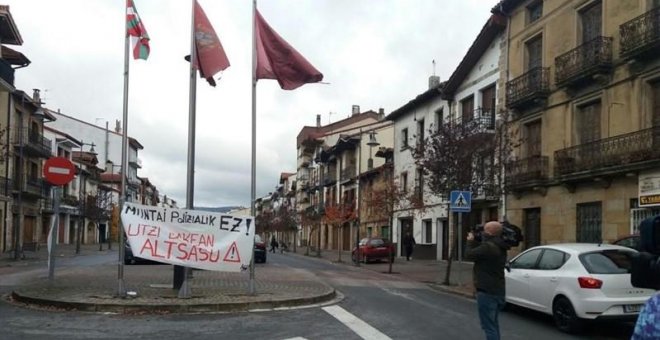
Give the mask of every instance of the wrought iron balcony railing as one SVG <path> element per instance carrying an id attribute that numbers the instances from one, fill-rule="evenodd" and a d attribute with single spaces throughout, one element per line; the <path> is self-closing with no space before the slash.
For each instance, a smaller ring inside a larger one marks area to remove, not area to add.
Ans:
<path id="1" fill-rule="evenodd" d="M 345 167 L 347 168 L 342 169 L 341 174 L 341 180 L 342 182 L 350 180 L 355 177 L 356 177 L 356 167 L 353 165 L 349 166 Z"/>
<path id="2" fill-rule="evenodd" d="M 655 159 L 660 159 L 660 127 L 655 127 L 621 135 L 607 138 L 555 151 L 555 177 L 567 175 L 585 171 L 604 170 L 608 168 Z"/>
<path id="3" fill-rule="evenodd" d="M 623 58 L 630 59 L 640 56 L 659 57 L 657 52 L 660 47 L 660 7 L 657 7 L 625 23 L 620 26 L 621 44 L 621 49 L 620 53 Z"/>
<path id="4" fill-rule="evenodd" d="M 51 149 L 51 141 L 47 138 L 44 137 L 38 132 L 28 128 L 21 129 L 17 129 L 14 133 L 14 139 L 13 137 L 14 145 L 18 148 L 23 148 L 24 154 L 29 155 L 38 156 L 46 158 L 50 157 L 52 152 Z"/>
<path id="5" fill-rule="evenodd" d="M 559 87 L 569 86 L 589 78 L 593 75 L 607 71 L 611 68 L 612 60 L 612 38 L 600 36 L 585 43 L 570 51 L 555 58 L 556 68 L 556 82 Z"/>
<path id="6" fill-rule="evenodd" d="M 522 75 L 507 82 L 506 87 L 506 102 L 508 108 L 520 108 L 531 103 L 547 98 L 549 94 L 549 67 L 537 67 L 531 69 Z"/>
<path id="7" fill-rule="evenodd" d="M 36 197 L 46 197 L 49 191 L 50 186 L 41 178 L 27 178 L 23 180 L 16 180 L 12 181 L 13 186 L 13 190 L 17 191 L 19 190 L 25 194 L 32 195 Z"/>
<path id="8" fill-rule="evenodd" d="M 336 173 L 335 175 L 334 172 L 329 174 L 328 173 L 324 174 L 323 179 L 323 184 L 324 186 L 328 186 L 333 184 L 336 183 L 337 179 L 336 178 Z"/>
<path id="9" fill-rule="evenodd" d="M 532 183 L 536 183 L 544 181 L 548 179 L 548 156 L 534 156 L 532 157 L 526 158 L 510 162 L 506 164 L 506 169 L 505 180 L 507 187 L 513 188 Z"/>

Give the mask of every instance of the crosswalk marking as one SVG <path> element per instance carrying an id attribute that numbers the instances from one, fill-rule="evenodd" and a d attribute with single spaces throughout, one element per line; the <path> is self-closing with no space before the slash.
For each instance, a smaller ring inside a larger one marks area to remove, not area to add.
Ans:
<path id="1" fill-rule="evenodd" d="M 323 307 L 322 309 L 334 317 L 357 334 L 357 335 L 366 340 L 391 340 L 391 338 L 376 329 L 339 306 L 333 305 L 334 306 Z"/>

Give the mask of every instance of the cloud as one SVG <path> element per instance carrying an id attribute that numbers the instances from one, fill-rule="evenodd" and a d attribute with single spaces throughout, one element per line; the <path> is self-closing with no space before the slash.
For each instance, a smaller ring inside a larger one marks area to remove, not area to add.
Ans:
<path id="1" fill-rule="evenodd" d="M 325 75 L 326 85 L 306 85 L 294 91 L 281 91 L 275 81 L 259 81 L 257 88 L 257 197 L 273 192 L 281 172 L 296 172 L 296 136 L 304 125 L 315 125 L 317 113 L 324 124 L 348 117 L 352 104 L 360 105 L 363 110 L 383 108 L 389 113 L 427 89 L 427 78 L 433 73 L 432 60 L 436 60 L 436 74 L 447 80 L 488 18 L 493 3 L 481 0 L 314 0 L 259 1 L 259 10 L 273 28 Z M 17 48 L 32 60 L 31 66 L 16 71 L 16 85 L 23 90 L 41 89 L 47 107 L 102 126 L 122 119 L 123 92 L 124 14 L 123 2 L 114 0 L 69 0 L 56 2 L 47 0 L 9 1 L 10 8 L 25 43 Z M 151 38 L 151 54 L 148 61 L 130 61 L 129 108 L 129 133 L 145 147 L 140 153 L 143 166 L 139 173 L 157 186 L 160 192 L 185 205 L 186 191 L 189 109 L 189 64 L 182 59 L 190 50 L 190 1 L 168 0 L 134 0 Z M 213 1 L 200 0 L 227 53 L 232 66 L 223 72 L 216 88 L 212 88 L 203 80 L 197 82 L 195 160 L 195 206 L 250 205 L 251 172 L 251 2 L 242 0 Z"/>

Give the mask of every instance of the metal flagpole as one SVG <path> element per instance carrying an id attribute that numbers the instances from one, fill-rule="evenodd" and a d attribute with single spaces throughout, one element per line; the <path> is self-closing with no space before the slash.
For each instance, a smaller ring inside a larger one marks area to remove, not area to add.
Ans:
<path id="1" fill-rule="evenodd" d="M 121 216 L 121 212 L 126 198 L 126 180 L 128 157 L 127 147 L 128 141 L 127 135 L 128 105 L 129 71 L 129 37 L 128 30 L 125 30 L 124 76 L 123 106 L 122 129 L 122 146 L 121 153 L 122 157 L 121 168 L 121 184 L 119 202 L 119 216 Z M 117 295 L 120 297 L 125 297 L 126 293 L 124 281 L 124 254 L 125 242 L 123 229 L 123 225 L 119 217 L 118 235 L 119 239 L 119 247 L 118 252 L 119 256 L 118 263 L 118 282 Z M 126 9 L 126 16 L 128 13 L 128 6 Z"/>
<path id="2" fill-rule="evenodd" d="M 255 211 L 256 189 L 256 107 L 256 87 L 257 83 L 256 74 L 256 65 L 257 61 L 256 50 L 256 12 L 257 0 L 253 0 L 253 16 L 252 25 L 253 29 L 252 52 L 252 121 L 251 144 L 251 216 L 256 217 Z M 255 273 L 254 256 L 253 254 L 250 264 L 250 273 L 248 289 L 250 295 L 256 295 L 255 280 Z M 256 218 L 255 220 L 255 229 L 256 227 Z"/>
<path id="3" fill-rule="evenodd" d="M 196 0 L 192 0 L 191 30 L 190 63 L 189 107 L 188 147 L 187 166 L 187 176 L 186 209 L 194 209 L 194 177 L 195 155 L 196 106 L 196 71 L 195 64 L 196 58 L 195 38 L 194 34 L 195 30 L 195 4 Z M 191 268 L 184 266 L 184 271 L 183 282 L 178 293 L 178 298 L 191 298 L 191 287 L 188 279 Z"/>

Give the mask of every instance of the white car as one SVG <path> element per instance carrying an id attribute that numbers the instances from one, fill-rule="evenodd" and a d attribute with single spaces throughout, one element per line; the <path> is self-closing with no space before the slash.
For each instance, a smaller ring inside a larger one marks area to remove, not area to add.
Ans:
<path id="1" fill-rule="evenodd" d="M 635 319 L 646 300 L 654 294 L 654 290 L 637 288 L 631 285 L 630 278 L 631 256 L 637 251 L 625 247 L 607 244 L 574 243 L 539 246 L 528 249 L 511 260 L 507 265 L 505 272 L 506 302 L 552 315 L 558 328 L 566 333 L 580 330 L 581 321 L 585 319 Z"/>

